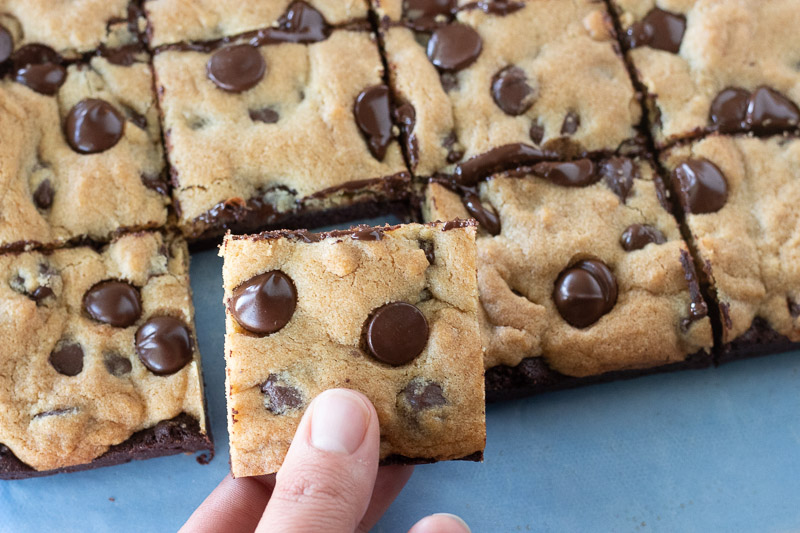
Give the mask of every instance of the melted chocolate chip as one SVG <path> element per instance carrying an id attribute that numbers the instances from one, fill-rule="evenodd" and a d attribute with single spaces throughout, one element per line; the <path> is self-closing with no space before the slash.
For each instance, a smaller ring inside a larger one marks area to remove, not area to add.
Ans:
<path id="1" fill-rule="evenodd" d="M 13 39 L 10 33 L 4 26 L 0 25 L 0 63 L 7 61 L 10 57 L 13 51 Z"/>
<path id="2" fill-rule="evenodd" d="M 182 320 L 168 316 L 159 316 L 148 319 L 137 331 L 135 337 L 135 348 L 140 360 L 148 370 L 157 375 L 168 375 L 177 372 L 189 363 L 193 359 L 192 340 L 190 332 Z"/>
<path id="3" fill-rule="evenodd" d="M 278 270 L 273 270 L 253 277 L 240 285 L 234 290 L 229 305 L 229 310 L 239 325 L 250 332 L 261 335 L 266 335 L 277 332 L 285 326 L 293 316 L 297 302 L 297 293 L 293 282 L 290 277 Z"/>
<path id="4" fill-rule="evenodd" d="M 442 406 L 447 404 L 441 385 L 435 382 L 427 382 L 419 378 L 415 378 L 405 387 L 401 393 L 402 397 L 411 409 L 417 412 Z"/>
<path id="5" fill-rule="evenodd" d="M 44 286 L 38 286 L 30 295 L 31 299 L 36 302 L 37 306 L 41 304 L 46 298 L 54 297 L 54 291 L 50 287 Z"/>
<path id="6" fill-rule="evenodd" d="M 416 168 L 419 161 L 419 151 L 418 142 L 414 131 L 416 120 L 416 111 L 412 104 L 405 102 L 397 107 L 394 112 L 395 119 L 400 124 L 403 138 L 406 148 L 406 152 L 412 169 Z"/>
<path id="7" fill-rule="evenodd" d="M 464 154 L 463 150 L 454 150 L 453 148 L 457 141 L 456 137 L 455 132 L 451 132 L 442 140 L 442 145 L 447 151 L 447 157 L 446 159 L 448 163 L 454 163 L 462 159 Z"/>
<path id="8" fill-rule="evenodd" d="M 653 226 L 640 224 L 634 224 L 625 229 L 621 237 L 620 242 L 623 249 L 629 252 L 642 249 L 648 244 L 652 243 L 659 244 L 666 242 L 666 239 L 662 232 Z"/>
<path id="9" fill-rule="evenodd" d="M 249 113 L 251 120 L 258 122 L 262 122 L 268 124 L 272 124 L 277 123 L 280 117 L 278 112 L 271 108 L 266 107 L 260 109 L 254 110 L 250 110 Z"/>
<path id="10" fill-rule="evenodd" d="M 325 40 L 330 33 L 331 29 L 320 12 L 303 1 L 294 1 L 277 21 L 277 27 L 261 30 L 251 42 L 255 46 L 284 42 L 301 43 L 310 43 Z"/>
<path id="11" fill-rule="evenodd" d="M 687 282 L 690 294 L 689 314 L 688 318 L 682 320 L 681 326 L 686 332 L 691 324 L 696 321 L 700 320 L 708 315 L 708 308 L 702 296 L 694 263 L 688 251 L 681 248 L 681 255 L 680 259 L 684 273 L 684 277 Z"/>
<path id="12" fill-rule="evenodd" d="M 104 357 L 104 365 L 108 373 L 116 377 L 119 377 L 130 373 L 132 369 L 132 365 L 129 359 L 121 355 L 111 352 L 113 353 L 106 353 Z"/>
<path id="13" fill-rule="evenodd" d="M 15 81 L 25 85 L 35 91 L 42 94 L 50 96 L 54 95 L 65 81 L 66 77 L 66 69 L 60 64 L 36 64 L 27 66 L 20 69 L 15 72 Z"/>
<path id="14" fill-rule="evenodd" d="M 746 119 L 747 123 L 755 133 L 765 135 L 779 132 L 786 129 L 796 127 L 800 121 L 800 110 L 793 102 L 777 91 L 768 87 L 762 86 L 750 95 L 747 106 Z"/>
<path id="15" fill-rule="evenodd" d="M 303 242 L 308 243 L 313 243 L 318 242 L 322 239 L 319 234 L 313 233 L 306 230 L 301 230 L 296 233 L 297 237 Z"/>
<path id="16" fill-rule="evenodd" d="M 261 386 L 261 390 L 264 395 L 264 404 L 267 410 L 276 415 L 282 415 L 291 410 L 301 407 L 304 403 L 302 393 L 296 388 L 282 383 L 275 374 L 270 374 L 266 381 Z"/>
<path id="17" fill-rule="evenodd" d="M 386 154 L 387 148 L 392 139 L 392 124 L 389 97 L 389 88 L 385 85 L 376 85 L 363 90 L 356 99 L 354 107 L 354 117 L 361 133 L 366 137 L 369 150 L 376 159 L 382 161 Z"/>
<path id="18" fill-rule="evenodd" d="M 673 53 L 678 53 L 686 27 L 686 20 L 684 16 L 665 11 L 655 7 L 640 21 L 633 24 L 626 32 L 630 49 L 645 46 Z"/>
<path id="19" fill-rule="evenodd" d="M 39 209 L 46 210 L 50 208 L 52 204 L 54 196 L 54 191 L 51 183 L 49 179 L 45 179 L 37 187 L 33 194 L 33 199 L 35 204 Z"/>
<path id="20" fill-rule="evenodd" d="M 141 45 L 137 43 L 125 45 L 118 48 L 110 49 L 101 49 L 101 55 L 107 59 L 112 64 L 120 66 L 130 66 L 134 64 L 137 55 L 144 52 Z"/>
<path id="21" fill-rule="evenodd" d="M 125 121 L 124 116 L 113 106 L 104 100 L 91 98 L 82 100 L 71 109 L 67 116 L 65 123 L 65 134 L 68 142 L 74 151 L 84 154 L 92 154 L 102 152 L 115 146 L 123 136 Z"/>
<path id="22" fill-rule="evenodd" d="M 456 0 L 403 0 L 403 18 L 407 21 L 412 23 L 411 26 L 418 31 L 429 31 L 435 27 L 442 21 L 450 19 L 457 8 L 457 4 Z"/>
<path id="23" fill-rule="evenodd" d="M 142 173 L 141 177 L 142 183 L 148 188 L 157 192 L 162 195 L 166 196 L 169 191 L 168 183 L 164 177 L 160 175 L 154 176 L 150 176 Z"/>
<path id="24" fill-rule="evenodd" d="M 432 265 L 435 264 L 435 256 L 434 243 L 431 241 L 420 241 L 420 247 L 424 252 L 428 263 Z"/>
<path id="25" fill-rule="evenodd" d="M 13 71 L 16 71 L 30 65 L 51 63 L 54 64 L 59 64 L 62 60 L 61 56 L 54 50 L 47 46 L 39 44 L 28 44 L 17 49 L 12 55 L 11 59 Z"/>
<path id="26" fill-rule="evenodd" d="M 571 111 L 566 114 L 566 115 L 562 124 L 561 131 L 561 135 L 571 135 L 575 133 L 580 125 L 580 117 L 575 112 Z"/>
<path id="27" fill-rule="evenodd" d="M 491 91 L 494 101 L 501 110 L 508 115 L 517 116 L 526 112 L 533 104 L 535 97 L 535 90 L 527 83 L 527 76 L 521 68 L 512 65 L 504 68 L 494 75 L 491 87 Z"/>
<path id="28" fill-rule="evenodd" d="M 560 273 L 556 281 L 553 294 L 554 302 L 561 316 L 571 325 L 577 328 L 584 328 L 593 324 L 612 309 L 616 303 L 618 290 L 616 280 L 607 266 L 601 261 L 594 259 L 580 261 Z"/>
<path id="29" fill-rule="evenodd" d="M 687 212 L 697 214 L 718 212 L 726 203 L 728 195 L 728 184 L 720 169 L 713 163 L 706 159 L 690 159 L 677 166 L 672 174 L 672 179 L 675 184 L 682 205 Z"/>
<path id="30" fill-rule="evenodd" d="M 354 231 L 351 235 L 352 240 L 364 241 L 378 241 L 382 240 L 383 236 L 383 231 L 378 228 L 365 228 Z"/>
<path id="31" fill-rule="evenodd" d="M 634 184 L 634 180 L 640 177 L 639 170 L 632 160 L 620 157 L 612 157 L 604 161 L 600 166 L 600 174 L 603 178 L 606 184 L 620 199 L 624 204 Z"/>
<path id="32" fill-rule="evenodd" d="M 482 203 L 477 193 L 471 190 L 466 190 L 462 195 L 462 202 L 465 207 L 471 216 L 477 220 L 480 226 L 490 234 L 495 236 L 499 234 L 501 230 L 500 218 L 492 207 L 486 208 Z"/>
<path id="33" fill-rule="evenodd" d="M 726 88 L 718 94 L 712 103 L 710 108 L 709 117 L 711 122 L 717 130 L 723 133 L 734 133 L 746 130 L 746 116 L 748 104 L 749 92 L 740 88 Z"/>
<path id="34" fill-rule="evenodd" d="M 213 54 L 207 63 L 207 75 L 218 87 L 228 92 L 241 93 L 257 85 L 262 79 L 266 71 L 266 64 L 261 54 L 257 48 L 248 44 L 240 44 L 222 48 Z"/>
<path id="35" fill-rule="evenodd" d="M 579 187 L 591 185 L 599 179 L 598 175 L 595 171 L 595 166 L 593 162 L 587 159 L 582 159 L 578 160 L 565 162 L 544 162 L 536 164 L 533 168 L 534 172 L 540 175 L 544 178 L 557 185 L 569 187 Z"/>
<path id="36" fill-rule="evenodd" d="M 109 324 L 116 327 L 128 327 L 134 324 L 140 317 L 142 312 L 141 299 L 138 289 L 125 282 L 113 280 L 108 280 L 97 284 L 87 291 L 83 298 L 83 306 L 86 312 L 94 319 L 100 322 Z"/>
<path id="37" fill-rule="evenodd" d="M 533 122 L 531 126 L 529 131 L 529 135 L 531 139 L 535 144 L 540 145 L 544 137 L 545 131 L 543 126 L 538 122 Z"/>
<path id="38" fill-rule="evenodd" d="M 74 376 L 79 374 L 83 368 L 83 359 L 84 353 L 80 344 L 70 343 L 64 343 L 55 349 L 49 356 L 49 362 L 58 373 L 68 376 Z"/>
<path id="39" fill-rule="evenodd" d="M 479 155 L 473 157 L 456 167 L 454 175 L 457 182 L 463 185 L 472 186 L 482 178 L 505 168 L 511 168 L 537 162 L 547 158 L 548 154 L 530 145 L 515 143 L 501 146 Z"/>
<path id="40" fill-rule="evenodd" d="M 424 349 L 428 341 L 429 331 L 427 320 L 420 310 L 414 305 L 403 302 L 393 302 L 380 307 L 372 313 L 367 322 L 365 329 L 366 345 L 371 354 L 380 361 L 393 366 L 398 366 L 408 363 L 417 357 Z"/>
<path id="41" fill-rule="evenodd" d="M 482 49 L 482 41 L 480 35 L 471 27 L 457 22 L 438 28 L 434 31 L 427 45 L 427 55 L 430 61 L 438 68 L 444 71 L 452 72 L 460 70 L 472 64 L 480 54 Z"/>

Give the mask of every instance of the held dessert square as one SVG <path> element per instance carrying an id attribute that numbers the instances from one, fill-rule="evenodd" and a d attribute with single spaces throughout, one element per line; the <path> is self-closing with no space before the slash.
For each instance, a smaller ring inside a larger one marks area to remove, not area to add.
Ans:
<path id="1" fill-rule="evenodd" d="M 138 459 L 213 448 L 206 427 L 199 351 L 194 332 L 186 242 L 156 233 L 126 234 L 99 251 L 86 246 L 48 253 L 34 252 L 0 255 L 0 330 L 5 346 L 0 352 L 0 479 L 15 479 L 104 466 Z"/>
<path id="2" fill-rule="evenodd" d="M 248 236 L 226 236 L 221 249 L 225 295 L 227 385 L 232 474 L 237 477 L 277 472 L 306 406 L 323 390 L 340 387 L 361 391 L 374 403 L 381 425 L 381 460 L 388 463 L 481 458 L 485 442 L 483 367 L 477 316 L 478 309 L 473 220 L 444 223 L 373 228 L 362 226 L 349 230 L 315 234 L 302 231 L 269 232 Z"/>
<path id="3" fill-rule="evenodd" d="M 379 16 L 382 42 L 412 171 L 418 176 L 431 176 L 438 172 L 486 174 L 539 159 L 543 150 L 569 159 L 583 153 L 627 151 L 639 148 L 640 104 L 618 47 L 612 21 L 603 3 L 589 0 L 541 0 L 498 2 L 372 0 Z"/>
<path id="4" fill-rule="evenodd" d="M 496 175 L 469 188 L 449 183 L 432 183 L 428 188 L 423 214 L 429 221 L 472 215 L 480 222 L 477 240 L 482 339 L 487 370 L 487 397 L 494 399 L 560 388 L 596 381 L 660 370 L 705 366 L 710 363 L 711 327 L 689 252 L 672 215 L 664 208 L 665 194 L 659 178 L 647 160 L 612 157 L 599 161 L 546 162 Z"/>
<path id="5" fill-rule="evenodd" d="M 408 194 L 409 177 L 395 132 L 390 111 L 389 92 L 382 80 L 383 66 L 373 34 L 362 25 L 352 29 L 334 29 L 313 7 L 301 2 L 292 4 L 278 28 L 269 28 L 235 44 L 179 45 L 165 47 L 155 55 L 154 60 L 179 226 L 190 239 L 219 236 L 228 228 L 240 232 L 282 222 L 291 216 L 316 216 L 318 226 L 327 214 L 359 204 L 365 210 L 382 201 L 403 200 Z"/>

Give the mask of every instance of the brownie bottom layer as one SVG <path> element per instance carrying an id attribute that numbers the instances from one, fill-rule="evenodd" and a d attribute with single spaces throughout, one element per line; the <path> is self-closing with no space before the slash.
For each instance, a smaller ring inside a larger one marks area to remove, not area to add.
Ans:
<path id="1" fill-rule="evenodd" d="M 744 359 L 757 357 L 795 350 L 800 350 L 800 343 L 793 342 L 788 338 L 775 331 L 766 320 L 756 317 L 747 331 L 731 342 L 720 346 L 715 352 L 715 363 L 721 364 Z"/>
<path id="2" fill-rule="evenodd" d="M 650 368 L 607 372 L 599 375 L 584 377 L 567 376 L 550 369 L 542 357 L 527 358 L 514 367 L 502 365 L 487 369 L 485 377 L 487 403 L 515 399 L 547 392 L 568 389 L 586 385 L 629 379 L 641 376 L 687 369 L 699 369 L 711 367 L 713 360 L 711 355 L 702 351 L 690 355 L 683 361 Z"/>
<path id="3" fill-rule="evenodd" d="M 17 458 L 9 448 L 0 443 L 0 479 L 21 479 L 80 471 L 126 463 L 132 460 L 146 459 L 183 453 L 207 450 L 213 452 L 213 444 L 209 436 L 201 432 L 198 420 L 186 414 L 182 414 L 172 419 L 160 422 L 154 427 L 134 433 L 129 439 L 112 447 L 106 452 L 89 463 L 42 471 L 37 471 Z"/>
<path id="4" fill-rule="evenodd" d="M 429 458 L 415 458 L 394 454 L 393 454 L 388 456 L 380 461 L 380 466 L 397 465 L 408 465 L 431 464 L 441 461 L 439 459 Z M 483 451 L 479 451 L 462 457 L 453 459 L 453 460 L 479 462 L 483 461 Z"/>

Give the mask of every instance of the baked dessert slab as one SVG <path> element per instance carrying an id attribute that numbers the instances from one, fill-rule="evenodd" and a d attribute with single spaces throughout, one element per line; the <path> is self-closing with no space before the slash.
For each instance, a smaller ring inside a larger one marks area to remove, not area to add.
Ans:
<path id="1" fill-rule="evenodd" d="M 752 132 L 758 135 L 768 135 L 786 131 L 797 131 L 800 120 L 800 72 L 797 68 L 800 37 L 794 29 L 800 24 L 800 11 L 793 0 L 762 2 L 755 0 L 610 0 L 618 15 L 628 59 L 647 95 L 646 100 L 653 137 L 658 147 L 664 147 L 680 139 L 697 137 L 714 130 L 723 133 Z"/>
<path id="2" fill-rule="evenodd" d="M 200 45 L 176 45 L 163 48 L 153 57 L 179 225 L 185 236 L 197 240 L 221 235 L 228 228 L 238 233 L 281 224 L 284 220 L 312 214 L 318 224 L 327 222 L 324 214 L 380 202 L 404 201 L 410 194 L 410 178 L 395 133 L 388 92 L 383 80 L 383 66 L 373 34 L 365 29 L 334 29 L 311 5 L 294 3 L 289 8 L 295 10 L 280 29 L 266 30 L 246 39 Z"/>
<path id="3" fill-rule="evenodd" d="M 47 252 L 10 253 L 0 256 L 0 333 L 5 340 L 0 361 L 0 479 L 16 479 L 91 468 L 174 453 L 214 449 L 206 425 L 199 351 L 193 328 L 193 311 L 188 276 L 188 252 L 185 241 L 153 232 L 125 234 L 101 249 L 84 246 Z"/>
<path id="4" fill-rule="evenodd" d="M 591 153 L 627 152 L 639 149 L 642 138 L 638 130 L 642 110 L 618 46 L 612 21 L 603 3 L 586 0 L 545 0 L 498 2 L 372 0 L 378 17 L 382 44 L 410 166 L 415 175 L 423 178 L 438 173 L 487 175 L 506 168 L 534 162 L 546 151 L 564 159 Z"/>
<path id="5" fill-rule="evenodd" d="M 779 136 L 766 139 L 743 136 L 712 135 L 689 145 L 676 147 L 662 154 L 662 161 L 671 174 L 671 180 L 685 214 L 685 223 L 692 237 L 700 271 L 719 313 L 721 328 L 717 357 L 719 362 L 745 357 L 795 349 L 800 339 L 800 270 L 797 262 L 800 257 L 800 218 L 796 207 L 800 201 L 800 138 Z"/>
<path id="6" fill-rule="evenodd" d="M 711 361 L 712 331 L 691 258 L 674 218 L 664 206 L 666 196 L 659 178 L 649 161 L 612 156 L 598 161 L 545 162 L 495 175 L 471 188 L 434 180 L 427 189 L 423 211 L 426 220 L 441 220 L 472 215 L 481 223 L 477 239 L 482 346 L 485 355 L 487 399 L 496 400 L 661 370 L 708 366 Z"/>
<path id="7" fill-rule="evenodd" d="M 323 390 L 342 386 L 363 392 L 376 407 L 382 430 L 380 455 L 383 464 L 430 462 L 453 459 L 481 460 L 485 442 L 483 368 L 477 316 L 478 308 L 473 221 L 454 221 L 442 224 L 367 227 L 317 234 L 300 231 L 267 232 L 256 235 L 227 235 L 221 248 L 226 311 L 226 337 L 225 348 L 232 474 L 237 477 L 272 473 L 279 469 L 306 406 Z"/>
<path id="8" fill-rule="evenodd" d="M 58 57 L 43 52 L 31 56 L 11 75 L 0 79 L 0 129 L 5 132 L 0 157 L 0 251 L 58 247 L 83 241 L 106 242 L 122 231 L 163 227 L 167 221 L 167 206 L 170 202 L 152 74 L 149 65 L 128 55 L 129 65 L 113 63 L 119 58 L 95 56 L 86 63 L 64 65 Z"/>

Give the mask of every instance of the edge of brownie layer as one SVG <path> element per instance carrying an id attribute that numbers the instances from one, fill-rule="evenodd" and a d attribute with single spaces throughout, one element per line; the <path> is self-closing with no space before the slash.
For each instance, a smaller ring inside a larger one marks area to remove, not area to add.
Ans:
<path id="1" fill-rule="evenodd" d="M 391 454 L 380 461 L 380 466 L 397 465 L 410 465 L 431 464 L 436 463 L 441 461 L 441 459 L 431 458 L 425 458 L 409 457 L 397 454 Z M 478 462 L 482 462 L 484 458 L 484 451 L 477 451 L 466 456 L 450 459 L 447 460 L 452 460 Z"/>
<path id="2" fill-rule="evenodd" d="M 749 329 L 731 342 L 718 345 L 714 351 L 715 361 L 717 365 L 745 359 L 781 353 L 800 349 L 800 342 L 793 342 L 787 337 L 774 330 L 765 319 L 757 316 L 753 320 Z"/>
<path id="3" fill-rule="evenodd" d="M 4 245 L 0 245 L 0 254 L 11 253 L 19 253 L 39 251 L 45 253 L 65 248 L 88 247 L 98 250 L 114 242 L 124 236 L 156 231 L 164 233 L 168 235 L 173 229 L 169 223 L 165 225 L 155 223 L 141 226 L 121 227 L 103 238 L 98 239 L 84 235 L 62 241 L 56 241 L 45 243 L 38 241 L 16 241 L 12 243 Z"/>
<path id="4" fill-rule="evenodd" d="M 302 199 L 293 210 L 278 212 L 272 204 L 257 197 L 246 200 L 236 198 L 221 202 L 205 213 L 195 218 L 188 227 L 183 228 L 184 235 L 190 242 L 207 241 L 222 236 L 228 231 L 235 233 L 251 233 L 267 229 L 292 229 L 311 228 L 345 222 L 362 217 L 371 217 L 390 214 L 410 213 L 419 202 L 411 186 L 411 175 L 405 171 L 385 177 L 354 181 L 320 191 Z M 325 200 L 340 195 L 343 201 L 340 205 L 315 207 L 312 203 L 319 202 L 324 204 Z"/>
<path id="5" fill-rule="evenodd" d="M 581 377 L 566 376 L 549 368 L 541 356 L 525 358 L 515 367 L 501 365 L 487 369 L 485 375 L 486 397 L 488 402 L 494 402 L 515 399 L 550 392 L 574 388 L 581 386 L 628 379 L 646 375 L 692 369 L 701 369 L 711 367 L 713 363 L 712 354 L 701 350 L 687 356 L 685 360 L 649 368 L 614 371 L 592 376 Z"/>
<path id="6" fill-rule="evenodd" d="M 207 464 L 213 456 L 214 448 L 210 433 L 202 433 L 198 421 L 185 412 L 176 417 L 159 423 L 152 427 L 135 433 L 122 443 L 112 446 L 102 455 L 87 463 L 43 471 L 37 471 L 17 458 L 9 448 L 0 443 L 0 479 L 12 480 L 46 476 L 61 473 L 68 473 L 121 464 L 131 461 L 205 450 L 210 451 L 210 458 L 198 457 L 198 463 Z"/>

